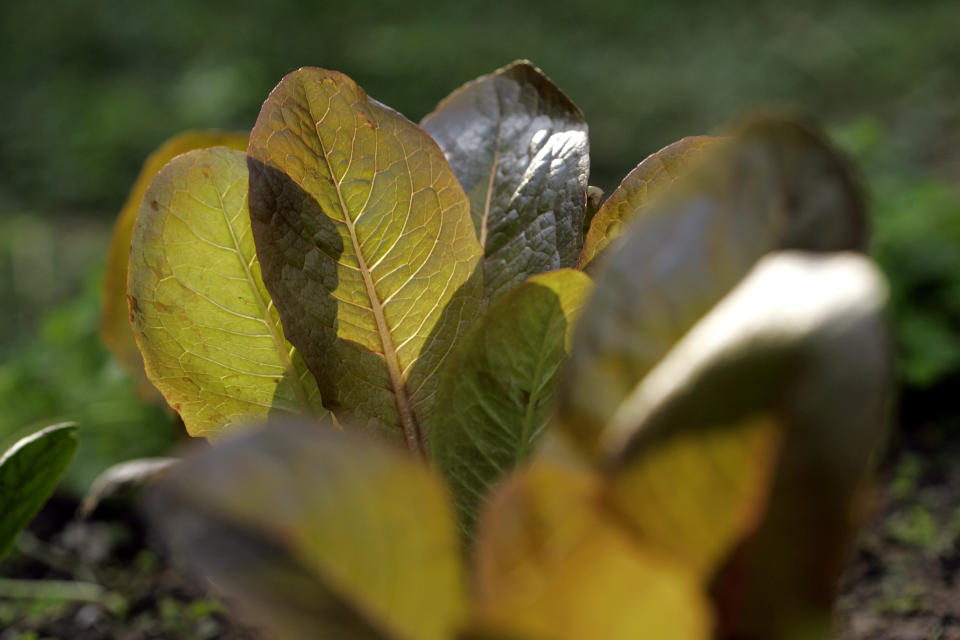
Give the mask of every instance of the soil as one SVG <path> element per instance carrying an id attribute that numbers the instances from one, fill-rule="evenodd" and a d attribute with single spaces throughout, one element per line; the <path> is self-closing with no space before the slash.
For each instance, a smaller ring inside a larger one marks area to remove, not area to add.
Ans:
<path id="1" fill-rule="evenodd" d="M 903 435 L 882 476 L 878 514 L 874 521 L 860 536 L 854 558 L 843 579 L 837 604 L 837 637 L 848 640 L 960 640 L 960 423 L 931 425 Z"/>
<path id="2" fill-rule="evenodd" d="M 17 550 L 0 564 L 0 581 L 9 578 L 39 580 L 55 586 L 52 580 L 98 585 L 99 593 L 80 602 L 51 597 L 12 598 L 0 596 L 0 640 L 87 640 L 103 639 L 256 640 L 256 633 L 231 621 L 223 604 L 211 596 L 202 583 L 179 571 L 149 534 L 132 501 L 108 501 L 85 522 L 74 518 L 77 502 L 59 496 L 51 500 L 18 543 Z M 846 640 L 960 640 L 960 424 L 927 426 L 901 435 L 884 465 L 877 495 L 877 516 L 861 535 L 849 569 L 843 579 L 837 604 L 835 637 Z"/>

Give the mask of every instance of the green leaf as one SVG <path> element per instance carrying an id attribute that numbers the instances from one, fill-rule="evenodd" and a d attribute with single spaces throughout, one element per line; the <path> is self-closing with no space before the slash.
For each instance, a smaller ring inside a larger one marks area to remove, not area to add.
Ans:
<path id="1" fill-rule="evenodd" d="M 706 152 L 714 148 L 721 139 L 707 136 L 692 136 L 681 139 L 650 155 L 628 174 L 595 215 L 585 238 L 579 261 L 580 268 L 587 268 L 612 240 L 618 236 L 628 223 L 643 213 L 645 207 L 686 171 L 704 159 Z"/>
<path id="2" fill-rule="evenodd" d="M 832 602 L 862 512 L 861 499 L 886 435 L 893 384 L 892 355 L 883 309 L 887 291 L 881 275 L 869 261 L 853 253 L 830 255 L 788 252 L 767 257 L 681 340 L 620 406 L 601 438 L 601 449 L 614 485 L 614 499 L 640 536 L 684 558 L 692 558 L 712 578 L 726 637 L 766 639 L 827 636 Z"/>
<path id="3" fill-rule="evenodd" d="M 314 423 L 274 422 L 263 428 L 229 437 L 176 467 L 159 485 L 150 511 L 175 549 L 204 573 L 246 614 L 280 638 L 382 638 L 416 640 L 447 640 L 460 623 L 465 608 L 460 547 L 449 497 L 441 482 L 420 461 L 400 449 L 356 433 L 347 433 Z"/>
<path id="4" fill-rule="evenodd" d="M 0 559 L 8 553 L 20 531 L 26 526 L 50 496 L 73 457 L 77 446 L 76 429 L 73 424 L 65 423 L 48 427 L 18 441 L 0 457 Z"/>
<path id="5" fill-rule="evenodd" d="M 538 461 L 500 486 L 482 511 L 476 548 L 474 588 L 475 604 L 470 638 L 489 638 L 579 640 L 586 638 L 622 639 L 705 640 L 711 636 L 712 617 L 704 583 L 688 568 L 637 537 L 605 507 L 603 479 L 591 473 Z"/>
<path id="6" fill-rule="evenodd" d="M 302 354 L 319 383 L 325 404 L 343 422 L 406 442 L 411 451 L 425 451 L 424 437 L 438 381 L 435 374 L 479 312 L 481 295 L 478 265 L 481 253 L 469 215 L 469 202 L 438 147 L 425 132 L 394 111 L 367 97 L 353 81 L 340 73 L 306 67 L 285 77 L 265 102 L 251 136 L 249 150 L 251 219 L 265 282 L 279 310 L 286 335 Z"/>
<path id="7" fill-rule="evenodd" d="M 106 258 L 100 327 L 102 339 L 123 367 L 135 377 L 140 394 L 145 397 L 157 396 L 157 392 L 147 379 L 144 370 L 142 357 L 135 342 L 129 318 L 127 299 L 127 286 L 128 264 L 133 230 L 143 197 L 150 182 L 161 168 L 176 156 L 191 150 L 222 145 L 239 150 L 246 150 L 247 138 L 245 134 L 226 133 L 210 131 L 192 131 L 180 134 L 165 142 L 146 159 L 115 223 Z"/>
<path id="8" fill-rule="evenodd" d="M 283 337 L 279 317 L 262 282 L 250 229 L 247 201 L 248 175 L 244 153 L 219 147 L 192 151 L 175 158 L 158 173 L 145 194 L 133 235 L 128 292 L 132 325 L 150 380 L 182 418 L 190 435 L 213 437 L 237 424 L 263 419 L 273 410 L 300 413 L 323 412 L 316 383 L 294 348 Z"/>
<path id="9" fill-rule="evenodd" d="M 581 111 L 554 83 L 528 61 L 521 60 L 466 84 L 439 103 L 435 111 L 424 118 L 421 125 L 438 142 L 469 197 L 474 224 L 484 250 L 484 275 L 486 296 L 491 299 L 538 273 L 576 265 L 582 243 L 589 161 L 588 127 Z"/>
<path id="10" fill-rule="evenodd" d="M 455 492 L 464 528 L 469 531 L 477 506 L 485 496 L 488 486 L 531 454 L 552 412 L 554 394 L 562 362 L 566 359 L 576 316 L 592 286 L 590 278 L 580 271 L 564 269 L 532 277 L 497 299 L 461 342 L 444 375 L 438 395 L 437 412 L 444 418 L 430 435 L 432 455 L 447 475 Z"/>
<path id="11" fill-rule="evenodd" d="M 789 119 L 766 117 L 749 121 L 715 149 L 704 162 L 665 191 L 616 242 L 595 274 L 597 285 L 577 328 L 570 364 L 561 382 L 558 406 L 558 421 L 585 451 L 594 451 L 597 436 L 628 394 L 679 339 L 767 253 L 785 248 L 831 251 L 863 248 L 866 242 L 866 222 L 862 200 L 844 162 L 819 133 Z"/>

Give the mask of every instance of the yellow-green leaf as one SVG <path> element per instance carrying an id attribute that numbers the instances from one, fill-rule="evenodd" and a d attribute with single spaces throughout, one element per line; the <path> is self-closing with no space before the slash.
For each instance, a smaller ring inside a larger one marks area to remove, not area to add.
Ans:
<path id="1" fill-rule="evenodd" d="M 125 369 L 135 377 L 141 396 L 150 397 L 157 393 L 146 377 L 140 352 L 136 345 L 130 323 L 126 294 L 127 286 L 128 265 L 133 229 L 144 194 L 150 182 L 159 170 L 176 156 L 194 149 L 222 146 L 245 151 L 248 137 L 244 134 L 209 131 L 192 131 L 180 134 L 165 142 L 147 158 L 116 220 L 106 258 L 100 328 L 103 341 Z"/>
<path id="2" fill-rule="evenodd" d="M 265 102 L 251 136 L 249 150 L 251 219 L 265 282 L 279 310 L 286 335 L 304 356 L 320 387 L 326 406 L 345 423 L 404 441 L 411 450 L 425 451 L 424 436 L 437 386 L 437 371 L 479 312 L 482 284 L 478 264 L 482 253 L 470 218 L 469 201 L 435 142 L 425 132 L 398 113 L 369 98 L 361 88 L 341 73 L 306 67 L 285 77 Z"/>
<path id="3" fill-rule="evenodd" d="M 263 419 L 273 410 L 301 413 L 323 412 L 316 383 L 294 348 L 284 339 L 279 318 L 262 281 L 250 229 L 247 201 L 248 175 L 244 153 L 222 147 L 192 151 L 175 158 L 158 173 L 146 191 L 133 234 L 128 291 L 131 321 L 149 379 L 182 417 L 189 434 L 214 436 L 238 423 Z"/>
<path id="4" fill-rule="evenodd" d="M 612 240 L 616 238 L 631 221 L 643 212 L 644 208 L 680 176 L 703 159 L 707 151 L 714 147 L 721 139 L 707 136 L 690 136 L 673 143 L 650 155 L 628 174 L 605 202 L 593 218 L 585 239 L 579 261 L 580 268 L 587 268 Z"/>
<path id="5" fill-rule="evenodd" d="M 171 471 L 154 500 L 152 512 L 175 549 L 213 580 L 239 607 L 279 637 L 293 639 L 374 637 L 395 640 L 448 640 L 462 621 L 465 609 L 461 555 L 452 506 L 443 484 L 421 462 L 403 450 L 356 433 L 347 433 L 316 423 L 274 422 L 261 429 L 226 439 Z"/>
<path id="6" fill-rule="evenodd" d="M 498 298 L 462 341 L 444 373 L 437 401 L 438 420 L 430 437 L 432 455 L 447 475 L 454 490 L 464 526 L 469 530 L 477 507 L 491 484 L 531 454 L 553 410 L 553 399 L 561 365 L 567 357 L 575 319 L 592 286 L 590 278 L 581 271 L 563 269 L 533 277 Z"/>
<path id="7" fill-rule="evenodd" d="M 583 226 L 590 161 L 587 123 L 580 109 L 541 71 L 527 60 L 521 60 L 470 82 L 446 97 L 422 122 L 423 128 L 436 140 L 470 198 L 472 218 L 484 250 L 483 272 L 487 298 L 494 298 L 538 273 L 575 266 L 583 241 Z"/>
<path id="8" fill-rule="evenodd" d="M 560 384 L 558 420 L 584 451 L 594 451 L 598 434 L 636 385 L 670 349 L 712 306 L 731 290 L 763 255 L 779 249 L 794 248 L 828 252 L 864 248 L 866 241 L 866 220 L 861 196 L 843 160 L 817 131 L 789 119 L 770 116 L 751 120 L 713 150 L 698 167 L 675 182 L 640 215 L 609 250 L 595 275 L 597 284 L 576 331 L 569 367 Z"/>
<path id="9" fill-rule="evenodd" d="M 861 512 L 859 501 L 885 437 L 893 379 L 890 343 L 883 312 L 886 290 L 882 277 L 867 259 L 852 253 L 829 255 L 788 252 L 765 257 L 748 276 L 683 338 L 620 406 L 600 440 L 621 510 L 643 536 L 682 557 L 694 559 L 702 570 L 712 574 L 724 637 L 759 639 L 825 637 L 829 629 L 831 605 Z"/>
<path id="10" fill-rule="evenodd" d="M 478 529 L 475 580 L 476 603 L 469 637 L 529 640 L 571 640 L 655 638 L 659 640 L 706 640 L 710 638 L 711 614 L 703 583 L 686 567 L 654 547 L 649 547 L 616 521 L 606 509 L 603 483 L 597 475 L 540 461 L 504 483 L 484 507 Z"/>

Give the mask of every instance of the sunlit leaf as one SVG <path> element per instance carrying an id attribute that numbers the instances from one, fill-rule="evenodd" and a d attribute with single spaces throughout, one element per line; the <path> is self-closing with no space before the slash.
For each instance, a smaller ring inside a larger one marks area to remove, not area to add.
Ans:
<path id="1" fill-rule="evenodd" d="M 829 255 L 789 252 L 767 257 L 675 346 L 623 403 L 600 439 L 619 505 L 641 535 L 717 574 L 714 581 L 725 637 L 762 639 L 827 636 L 833 595 L 860 515 L 859 498 L 886 434 L 892 379 L 892 355 L 882 311 L 887 293 L 882 277 L 867 260 L 853 253 Z M 722 549 L 748 534 L 735 550 Z M 792 635 L 800 630 L 816 635 Z"/>
<path id="2" fill-rule="evenodd" d="M 528 456 L 533 450 L 553 408 L 553 398 L 561 364 L 567 357 L 574 321 L 592 285 L 590 278 L 580 271 L 565 269 L 533 277 L 497 299 L 461 342 L 445 373 L 438 396 L 437 411 L 441 417 L 430 436 L 432 454 L 447 474 L 456 495 L 463 522 L 468 528 L 489 485 Z"/>
<path id="3" fill-rule="evenodd" d="M 475 584 L 476 602 L 470 637 L 567 640 L 656 638 L 666 640 L 710 638 L 711 616 L 705 590 L 692 571 L 655 548 L 649 548 L 613 519 L 604 504 L 604 488 L 599 476 L 554 465 L 540 461 L 507 481 L 484 507 L 478 529 Z"/>
<path id="4" fill-rule="evenodd" d="M 262 281 L 251 234 L 247 203 L 248 175 L 244 153 L 220 147 L 189 152 L 174 159 L 159 172 L 145 194 L 133 235 L 128 290 L 131 320 L 150 380 L 179 414 L 191 435 L 214 436 L 236 424 L 266 417 L 273 410 L 302 413 L 323 412 L 316 383 L 294 348 L 284 339 L 278 316 Z"/>
<path id="5" fill-rule="evenodd" d="M 470 199 L 472 217 L 484 251 L 484 275 L 486 296 L 494 297 L 538 273 L 576 265 L 582 243 L 589 161 L 587 125 L 581 110 L 537 68 L 527 61 L 520 61 L 468 83 L 440 102 L 435 111 L 424 118 L 421 125 L 438 142 Z"/>
<path id="6" fill-rule="evenodd" d="M 265 102 L 251 136 L 249 149 L 251 218 L 265 283 L 279 310 L 286 335 L 303 355 L 319 384 L 326 406 L 346 423 L 405 441 L 410 449 L 424 451 L 424 435 L 437 385 L 436 372 L 478 313 L 482 287 L 478 267 L 481 252 L 469 215 L 469 202 L 438 147 L 425 132 L 394 111 L 369 98 L 354 82 L 341 73 L 306 67 L 285 77 Z"/>
<path id="7" fill-rule="evenodd" d="M 571 360 L 559 393 L 559 421 L 587 452 L 594 449 L 597 436 L 624 399 L 663 356 L 712 306 L 731 290 L 763 254 L 785 248 L 831 251 L 863 248 L 867 239 L 862 199 L 843 161 L 817 132 L 790 120 L 767 117 L 753 120 L 740 127 L 728 141 L 719 144 L 700 165 L 669 187 L 609 249 L 596 274 L 596 287 L 576 331 Z"/>
<path id="8" fill-rule="evenodd" d="M 239 150 L 246 150 L 247 135 L 209 131 L 184 132 L 165 142 L 147 158 L 114 225 L 113 233 L 106 259 L 101 314 L 101 335 L 104 342 L 118 360 L 136 379 L 140 393 L 146 397 L 157 395 L 156 391 L 146 378 L 141 354 L 135 342 L 129 319 L 126 294 L 128 265 L 133 229 L 144 194 L 151 180 L 162 167 L 176 156 L 194 149 L 218 146 L 225 146 Z"/>
<path id="9" fill-rule="evenodd" d="M 151 511 L 176 550 L 203 572 L 238 605 L 239 610 L 282 638 L 384 638 L 414 640 L 450 639 L 465 610 L 461 558 L 452 506 L 444 486 L 421 462 L 400 449 L 354 433 L 345 433 L 321 424 L 272 423 L 261 429 L 228 439 L 177 467 L 161 483 Z"/>
<path id="10" fill-rule="evenodd" d="M 585 239 L 579 262 L 580 268 L 587 268 L 609 243 L 618 236 L 626 225 L 643 212 L 644 208 L 680 176 L 698 163 L 721 139 L 707 136 L 691 136 L 673 143 L 649 156 L 628 174 L 605 202 L 593 218 Z"/>
<path id="11" fill-rule="evenodd" d="M 30 521 L 50 496 L 73 457 L 77 444 L 74 425 L 65 423 L 48 427 L 18 441 L 0 457 L 0 559 L 7 554 L 20 532 Z"/>

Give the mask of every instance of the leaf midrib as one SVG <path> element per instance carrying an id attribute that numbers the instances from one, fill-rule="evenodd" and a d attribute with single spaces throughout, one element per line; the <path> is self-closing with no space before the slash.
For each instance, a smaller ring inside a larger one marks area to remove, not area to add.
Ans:
<path id="1" fill-rule="evenodd" d="M 387 368 L 402 430 L 409 450 L 422 458 L 426 458 L 425 444 L 409 398 L 390 330 L 383 312 L 382 306 L 359 242 L 353 220 L 350 215 L 341 187 L 342 176 L 338 178 L 334 170 L 322 134 L 316 128 L 321 123 L 315 120 L 314 125 L 318 143 L 338 198 L 344 223 L 348 230 L 361 275 L 364 283 L 383 349 L 383 355 Z M 374 175 L 370 185 L 372 191 Z"/>
<path id="2" fill-rule="evenodd" d="M 540 394 L 544 387 L 541 381 L 544 373 L 543 368 L 547 360 L 548 338 L 551 327 L 541 334 L 541 343 L 538 351 L 537 362 L 532 379 L 531 391 L 526 408 L 519 439 L 518 438 L 516 455 L 518 460 L 526 458 L 531 448 L 531 439 L 534 434 L 532 433 L 536 416 L 535 411 L 540 398 Z M 551 326 L 555 319 L 554 313 L 558 312 L 562 315 L 562 308 L 558 303 L 557 308 L 551 310 Z"/>
<path id="3" fill-rule="evenodd" d="M 486 255 L 486 243 L 488 232 L 488 223 L 496 174 L 499 162 L 499 149 L 500 145 L 503 116 L 503 111 L 500 101 L 499 89 L 494 81 L 493 85 L 497 100 L 497 108 L 498 108 L 496 129 L 494 139 L 494 153 L 489 175 L 484 208 L 481 220 L 480 237 L 480 245 Z"/>

